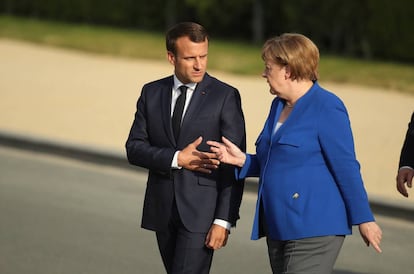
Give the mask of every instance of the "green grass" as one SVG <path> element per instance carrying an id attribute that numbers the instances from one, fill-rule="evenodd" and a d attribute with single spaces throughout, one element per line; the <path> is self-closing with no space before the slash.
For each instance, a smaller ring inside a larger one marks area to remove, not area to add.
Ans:
<path id="1" fill-rule="evenodd" d="M 4 16 L 0 16 L 0 37 L 22 40 L 52 46 L 61 47 L 96 53 L 111 55 L 127 58 L 165 60 L 165 45 L 163 33 L 153 33 L 136 30 L 119 29 L 107 27 L 64 23 Z M 414 95 L 414 65 L 406 65 L 388 62 L 370 61 L 330 56 L 322 54 L 320 68 L 320 80 L 344 83 L 349 83 L 381 88 L 392 89 L 410 93 Z M 263 63 L 260 56 L 260 46 L 213 39 L 210 45 L 209 58 L 209 68 L 244 75 L 260 75 L 263 68 Z"/>
<path id="2" fill-rule="evenodd" d="M 401 64 L 389 62 L 371 61 L 353 59 L 339 58 L 330 56 L 321 57 L 320 72 L 321 79 L 341 83 L 351 83 L 387 89 L 391 89 L 410 93 L 414 95 L 414 65 Z"/>
<path id="3" fill-rule="evenodd" d="M 106 27 L 102 27 L 55 22 L 0 16 L 0 37 L 16 39 L 52 46 L 74 49 L 89 52 L 125 57 L 154 59 L 161 59 L 165 60 L 164 39 L 162 35 L 146 32 L 125 30 Z"/>

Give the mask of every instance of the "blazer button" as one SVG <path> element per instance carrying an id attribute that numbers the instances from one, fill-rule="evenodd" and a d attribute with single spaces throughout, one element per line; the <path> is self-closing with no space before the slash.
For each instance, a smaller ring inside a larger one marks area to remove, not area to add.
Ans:
<path id="1" fill-rule="evenodd" d="M 292 197 L 294 199 L 295 199 L 299 198 L 299 194 L 298 193 L 294 193 Z"/>

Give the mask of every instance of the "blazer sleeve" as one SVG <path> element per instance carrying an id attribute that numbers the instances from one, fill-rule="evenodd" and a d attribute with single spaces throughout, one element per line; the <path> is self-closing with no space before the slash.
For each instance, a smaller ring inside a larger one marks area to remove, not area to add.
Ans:
<path id="1" fill-rule="evenodd" d="M 347 111 L 341 100 L 337 99 L 325 103 L 319 114 L 318 121 L 318 136 L 324 158 L 335 180 L 343 198 L 350 222 L 354 225 L 375 220 L 370 208 L 366 191 L 364 187 L 362 177 L 360 171 L 360 166 L 355 154 L 353 136 Z"/>
<path id="2" fill-rule="evenodd" d="M 244 186 L 244 181 L 235 178 L 233 166 L 223 164 L 220 168 L 219 184 L 219 191 L 215 216 L 215 218 L 222 219 L 230 222 L 234 227 L 239 217 L 239 210 L 242 198 Z M 226 137 L 238 146 L 242 151 L 246 151 L 246 138 L 244 117 L 241 106 L 241 100 L 240 95 L 237 89 L 232 89 L 232 90 L 225 99 L 223 104 L 221 118 L 221 135 Z"/>
<path id="3" fill-rule="evenodd" d="M 128 161 L 132 164 L 148 169 L 159 174 L 169 176 L 171 171 L 171 163 L 175 150 L 171 145 L 167 143 L 167 138 L 164 138 L 165 135 L 162 128 L 162 123 L 159 121 L 152 121 L 149 117 L 151 113 L 155 113 L 149 102 L 148 97 L 152 95 L 151 90 L 145 85 L 137 102 L 135 115 L 126 144 L 126 149 Z M 158 124 L 157 128 L 152 127 L 152 131 L 158 131 L 153 133 L 154 136 L 161 136 L 158 138 L 152 138 L 150 141 L 149 132 L 149 126 L 153 125 Z"/>
<path id="4" fill-rule="evenodd" d="M 413 168 L 414 168 L 414 111 L 411 117 L 411 118 L 411 119 L 408 125 L 408 128 L 406 133 L 404 142 L 402 147 L 400 156 L 399 167 L 405 166 L 409 166 Z"/>
<path id="5" fill-rule="evenodd" d="M 246 154 L 246 159 L 244 164 L 241 168 L 237 168 L 235 174 L 236 178 L 239 180 L 244 179 L 248 177 L 259 177 L 260 175 L 260 166 L 256 155 L 252 154 Z"/>

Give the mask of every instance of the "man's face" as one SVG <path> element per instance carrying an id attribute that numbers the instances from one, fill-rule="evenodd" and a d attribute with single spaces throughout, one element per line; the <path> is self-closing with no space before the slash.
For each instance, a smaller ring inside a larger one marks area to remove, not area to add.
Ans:
<path id="1" fill-rule="evenodd" d="M 201 82 L 206 72 L 207 65 L 208 47 L 208 42 L 207 38 L 204 42 L 198 43 L 193 42 L 187 37 L 182 37 L 177 39 L 176 44 L 176 48 L 177 52 L 175 56 L 172 52 L 167 52 L 169 62 L 174 65 L 175 73 L 177 77 L 183 84 L 192 83 L 196 83 Z"/>

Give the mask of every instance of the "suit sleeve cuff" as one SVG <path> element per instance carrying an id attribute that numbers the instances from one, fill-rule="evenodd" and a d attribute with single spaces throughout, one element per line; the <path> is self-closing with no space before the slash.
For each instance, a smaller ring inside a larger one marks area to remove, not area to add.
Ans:
<path id="1" fill-rule="evenodd" d="M 183 167 L 178 166 L 178 155 L 180 151 L 176 151 L 174 155 L 172 160 L 171 167 L 173 169 L 180 169 Z"/>
<path id="2" fill-rule="evenodd" d="M 231 227 L 231 224 L 228 222 L 224 220 L 220 219 L 215 219 L 213 223 L 220 226 L 225 228 L 226 229 L 230 231 Z"/>
<path id="3" fill-rule="evenodd" d="M 235 176 L 237 180 L 245 179 L 247 176 L 247 172 L 248 172 L 251 161 L 251 155 L 246 153 L 246 158 L 244 164 L 241 168 L 236 168 L 235 171 Z"/>

